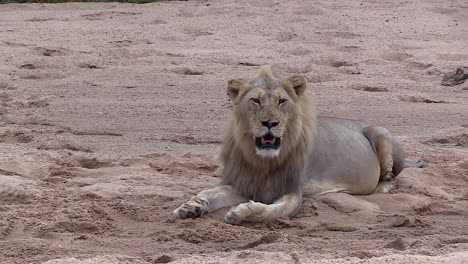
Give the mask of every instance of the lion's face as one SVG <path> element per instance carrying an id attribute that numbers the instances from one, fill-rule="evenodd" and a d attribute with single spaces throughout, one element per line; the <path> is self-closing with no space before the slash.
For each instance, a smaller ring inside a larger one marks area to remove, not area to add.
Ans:
<path id="1" fill-rule="evenodd" d="M 251 138 L 250 147 L 255 149 L 257 155 L 267 158 L 279 157 L 283 144 L 289 144 L 287 136 L 293 126 L 297 125 L 296 120 L 301 108 L 296 104 L 305 89 L 305 79 L 299 76 L 295 76 L 288 78 L 276 78 L 271 73 L 270 76 L 262 76 L 250 82 L 238 81 L 230 81 L 228 88 L 228 94 L 234 103 L 235 113 L 240 118 L 239 122 L 242 126 L 246 137 Z"/>
<path id="2" fill-rule="evenodd" d="M 270 91 L 259 88 L 252 89 L 244 98 L 242 104 L 245 104 L 247 109 L 246 113 L 249 118 L 249 124 L 253 138 L 253 142 L 255 145 L 257 154 L 266 157 L 274 157 L 280 154 L 281 140 L 287 126 L 289 113 L 294 108 L 290 106 L 294 104 L 294 103 L 282 87 L 278 87 L 275 89 Z"/>

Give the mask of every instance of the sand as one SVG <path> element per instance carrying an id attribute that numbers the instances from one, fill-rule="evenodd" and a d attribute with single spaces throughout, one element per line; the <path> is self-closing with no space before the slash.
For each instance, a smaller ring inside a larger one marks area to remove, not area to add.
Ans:
<path id="1" fill-rule="evenodd" d="M 259 263 L 465 263 L 468 258 L 468 82 L 452 86 L 441 86 L 444 74 L 468 64 L 468 6 L 466 1 L 370 1 L 313 1 L 222 0 L 158 3 L 139 5 L 112 3 L 11 4 L 0 7 L 0 263 Z M 308 96 L 313 97 L 321 114 L 346 118 L 365 119 L 374 124 L 387 127 L 403 144 L 409 161 L 426 160 L 430 166 L 422 169 L 406 169 L 398 178 L 397 188 L 390 193 L 365 196 L 334 194 L 306 198 L 298 216 L 271 222 L 234 226 L 223 223 L 224 209 L 196 220 L 175 220 L 170 213 L 192 195 L 219 182 L 221 166 L 217 159 L 225 123 L 232 111 L 225 90 L 228 79 L 253 77 L 262 64 L 277 64 L 291 74 L 302 74 L 309 82 Z"/>

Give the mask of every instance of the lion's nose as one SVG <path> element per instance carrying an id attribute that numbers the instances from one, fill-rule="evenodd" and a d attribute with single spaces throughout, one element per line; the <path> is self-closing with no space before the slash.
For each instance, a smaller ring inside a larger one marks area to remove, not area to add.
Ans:
<path id="1" fill-rule="evenodd" d="M 266 121 L 261 121 L 261 124 L 264 126 L 268 127 L 269 129 L 273 127 L 275 127 L 280 123 L 277 121 L 268 120 Z"/>

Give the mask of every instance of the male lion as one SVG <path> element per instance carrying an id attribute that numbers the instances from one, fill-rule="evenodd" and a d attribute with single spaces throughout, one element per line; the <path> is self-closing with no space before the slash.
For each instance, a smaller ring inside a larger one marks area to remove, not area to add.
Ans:
<path id="1" fill-rule="evenodd" d="M 202 191 L 172 213 L 179 218 L 198 217 L 224 207 L 236 204 L 225 216 L 225 222 L 232 224 L 267 221 L 282 217 L 296 215 L 301 205 L 303 195 L 315 195 L 333 192 L 343 192 L 353 194 L 369 194 L 377 192 L 387 192 L 394 186 L 395 177 L 405 168 L 405 157 L 400 145 L 385 128 L 369 125 L 362 121 L 316 116 L 313 105 L 308 96 L 304 95 L 306 88 L 306 78 L 296 75 L 287 78 L 276 68 L 265 66 L 254 80 L 247 82 L 239 80 L 231 80 L 228 84 L 227 93 L 234 106 L 234 115 L 227 128 L 221 155 L 224 166 L 221 185 L 212 189 Z M 424 166 L 423 162 L 411 166 Z"/>

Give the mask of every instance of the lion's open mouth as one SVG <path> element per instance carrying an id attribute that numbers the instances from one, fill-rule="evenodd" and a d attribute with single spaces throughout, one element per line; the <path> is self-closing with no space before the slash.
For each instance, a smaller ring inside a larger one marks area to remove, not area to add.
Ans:
<path id="1" fill-rule="evenodd" d="M 278 149 L 280 145 L 281 139 L 276 137 L 269 133 L 261 137 L 256 137 L 255 143 L 256 143 L 257 148 L 264 149 Z"/>

